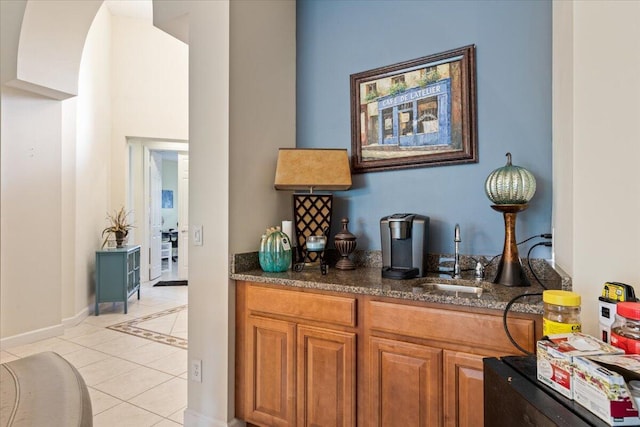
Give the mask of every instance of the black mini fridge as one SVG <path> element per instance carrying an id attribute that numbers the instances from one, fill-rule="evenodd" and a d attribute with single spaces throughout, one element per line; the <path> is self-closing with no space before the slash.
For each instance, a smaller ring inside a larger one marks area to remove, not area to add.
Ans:
<path id="1" fill-rule="evenodd" d="M 587 426 L 604 427 L 609 425 L 577 403 L 565 397 L 538 381 L 536 377 L 536 356 L 509 356 L 501 358 L 487 358 L 483 359 L 484 381 L 484 427 L 551 427 L 555 426 L 568 427 L 583 427 Z"/>

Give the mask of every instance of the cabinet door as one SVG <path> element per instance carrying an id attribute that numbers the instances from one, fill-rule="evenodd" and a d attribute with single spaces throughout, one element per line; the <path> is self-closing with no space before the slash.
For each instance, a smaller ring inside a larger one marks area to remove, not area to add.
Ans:
<path id="1" fill-rule="evenodd" d="M 135 252 L 129 252 L 127 255 L 127 294 L 130 293 L 135 286 Z"/>
<path id="2" fill-rule="evenodd" d="M 432 427 L 441 425 L 442 403 L 441 399 L 442 381 L 442 350 L 420 345 L 375 337 L 371 337 L 369 344 L 369 372 L 370 376 L 369 421 L 366 425 L 392 427 L 401 426 Z"/>
<path id="3" fill-rule="evenodd" d="M 295 426 L 295 324 L 288 322 L 252 316 L 248 316 L 246 333 L 247 341 L 245 358 L 247 368 L 245 392 L 246 411 L 247 421 L 254 422 L 258 424 L 277 427 L 284 426 Z"/>
<path id="4" fill-rule="evenodd" d="M 134 286 L 138 286 L 140 283 L 140 248 L 138 247 L 134 252 Z"/>
<path id="5" fill-rule="evenodd" d="M 97 273 L 97 302 L 116 302 L 123 301 L 126 296 L 127 277 L 126 264 L 126 253 L 114 251 L 111 252 L 103 251 L 97 254 L 97 265 L 96 269 Z"/>
<path id="6" fill-rule="evenodd" d="M 307 326 L 298 326 L 297 340 L 298 376 L 297 398 L 298 402 L 298 427 L 309 426 L 355 426 L 355 407 L 356 337 L 355 333 L 343 332 Z"/>
<path id="7" fill-rule="evenodd" d="M 482 427 L 484 416 L 483 369 L 482 356 L 459 352 L 444 350 L 444 427 Z"/>

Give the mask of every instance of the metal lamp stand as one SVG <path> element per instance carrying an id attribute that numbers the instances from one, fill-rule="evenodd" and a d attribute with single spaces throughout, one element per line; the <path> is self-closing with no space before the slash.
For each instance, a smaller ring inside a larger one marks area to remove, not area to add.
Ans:
<path id="1" fill-rule="evenodd" d="M 325 234 L 328 240 L 330 234 L 331 216 L 332 212 L 333 198 L 332 194 L 318 193 L 293 193 L 293 199 L 294 231 L 296 244 L 298 251 L 298 256 L 296 260 L 303 258 L 309 262 L 313 262 L 317 261 L 320 255 L 316 252 L 306 250 L 306 238 L 311 235 Z"/>

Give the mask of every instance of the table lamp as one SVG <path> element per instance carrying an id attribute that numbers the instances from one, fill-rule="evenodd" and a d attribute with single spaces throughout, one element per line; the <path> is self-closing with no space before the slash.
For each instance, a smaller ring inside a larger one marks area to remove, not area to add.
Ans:
<path id="1" fill-rule="evenodd" d="M 297 246 L 298 250 L 306 251 L 306 241 L 308 236 L 315 235 L 325 235 L 329 240 L 333 198 L 332 194 L 326 191 L 348 190 L 352 184 L 350 166 L 346 149 L 313 149 L 279 148 L 274 187 L 278 190 L 308 190 L 308 192 L 294 192 L 293 197 L 294 236 L 290 236 Z M 318 252 L 308 252 L 307 259 L 312 262 L 316 261 L 318 257 Z M 321 193 L 313 192 L 320 189 Z"/>

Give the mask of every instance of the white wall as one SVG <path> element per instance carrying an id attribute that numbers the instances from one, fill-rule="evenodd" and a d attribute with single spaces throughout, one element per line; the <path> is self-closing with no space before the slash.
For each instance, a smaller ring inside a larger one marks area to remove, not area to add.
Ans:
<path id="1" fill-rule="evenodd" d="M 9 85 L 56 99 L 65 99 L 77 95 L 78 85 L 77 74 L 86 34 L 97 11 L 101 7 L 102 0 L 88 0 L 73 3 L 73 11 L 71 15 L 66 8 L 60 6 L 60 2 L 46 1 L 27 1 L 23 16 L 17 21 L 21 24 L 20 40 L 16 65 L 11 71 L 16 74 L 3 81 Z"/>
<path id="2" fill-rule="evenodd" d="M 1 255 L 0 333 L 3 338 L 27 332 L 54 327 L 61 324 L 61 308 L 59 302 L 61 298 L 61 169 L 60 164 L 61 150 L 62 108 L 60 102 L 14 89 L 2 88 L 1 207 L 0 211 Z"/>
<path id="3" fill-rule="evenodd" d="M 187 45 L 155 27 L 146 20 L 114 15 L 112 19 L 113 24 L 112 53 L 112 126 L 111 179 L 110 200 L 112 206 L 127 205 L 129 198 L 127 185 L 129 168 L 128 161 L 127 137 L 135 137 L 178 140 L 188 140 L 188 89 L 189 85 L 188 68 L 188 60 L 189 50 Z M 131 238 L 136 244 L 143 244 L 139 230 L 142 219 L 142 212 L 133 212 L 132 219 L 137 223 Z"/>
<path id="4" fill-rule="evenodd" d="M 64 102 L 77 102 L 77 123 L 75 144 L 71 149 L 75 148 L 74 176 L 75 194 L 75 210 L 73 218 L 65 218 L 65 224 L 72 220 L 69 228 L 75 230 L 75 246 L 73 256 L 75 271 L 75 280 L 64 286 L 73 286 L 75 290 L 75 303 L 70 312 L 64 313 L 65 318 L 72 317 L 92 304 L 95 293 L 95 250 L 100 248 L 103 241 L 101 232 L 107 224 L 105 220 L 107 212 L 112 211 L 109 201 L 109 192 L 111 179 L 110 160 L 111 130 L 111 107 L 110 94 L 112 89 L 110 68 L 111 60 L 111 16 L 107 7 L 103 5 L 98 12 L 88 33 L 83 53 L 78 81 L 78 98 Z"/>
<path id="5" fill-rule="evenodd" d="M 0 52 L 2 60 L 0 62 L 0 85 L 4 86 L 7 83 L 17 78 L 17 62 L 19 42 L 22 22 L 26 8 L 26 0 L 17 0 L 10 2 L 0 1 L 0 26 L 2 38 L 0 36 Z"/>
<path id="6" fill-rule="evenodd" d="M 557 1 L 553 3 L 552 94 L 552 105 L 553 115 L 552 122 L 553 142 L 552 146 L 553 172 L 552 220 L 553 232 L 553 250 L 552 254 L 554 261 L 564 269 L 568 274 L 572 274 L 573 268 L 573 65 L 573 3 L 569 1 Z"/>
<path id="7" fill-rule="evenodd" d="M 230 217 L 230 248 L 232 253 L 244 253 L 258 250 L 260 237 L 266 227 L 280 225 L 282 220 L 292 220 L 292 197 L 290 191 L 275 191 L 273 186 L 278 152 L 278 148 L 296 147 L 296 115 L 296 14 L 295 1 L 258 1 L 231 2 L 230 103 L 230 163 L 232 178 L 230 182 L 230 202 L 233 213 Z"/>
<path id="8" fill-rule="evenodd" d="M 204 246 L 189 246 L 189 360 L 202 359 L 202 384 L 190 381 L 188 385 L 188 407 L 185 417 L 185 425 L 225 425 L 232 415 L 230 411 L 234 395 L 230 391 L 228 366 L 232 366 L 229 344 L 232 334 L 229 328 L 230 317 L 228 275 L 229 239 L 229 185 L 230 179 L 229 152 L 229 0 L 212 2 L 189 2 L 190 72 L 189 101 L 189 124 L 190 142 L 189 165 L 189 222 L 191 226 L 202 225 Z"/>
<path id="9" fill-rule="evenodd" d="M 295 146 L 295 2 L 286 1 L 200 2 L 174 2 L 156 1 L 154 5 L 154 24 L 189 39 L 190 118 L 190 224 L 203 225 L 204 246 L 189 246 L 189 359 L 202 359 L 203 383 L 189 382 L 188 397 L 185 425 L 222 426 L 234 418 L 234 287 L 228 276 L 229 254 L 255 250 L 260 230 L 267 224 L 277 224 L 291 209 L 288 196 L 277 194 L 272 186 L 277 148 Z M 184 23 L 188 16 L 188 30 L 179 26 Z"/>
<path id="10" fill-rule="evenodd" d="M 74 97 L 61 103 L 62 111 L 61 166 L 61 236 L 65 236 L 61 241 L 61 314 L 63 318 L 63 323 L 70 324 L 75 324 L 80 317 L 84 315 L 83 309 L 86 305 L 88 289 L 77 289 L 75 280 L 76 262 L 75 256 L 77 244 L 76 215 L 76 175 L 77 101 Z M 79 318 L 74 318 L 77 314 Z"/>
<path id="11" fill-rule="evenodd" d="M 597 299 L 605 281 L 618 281 L 633 285 L 640 292 L 640 170 L 637 165 L 640 157 L 640 103 L 640 57 L 638 53 L 640 2 L 581 1 L 572 3 L 554 2 L 554 49 L 558 49 L 561 55 L 554 55 L 554 203 L 556 262 L 572 276 L 574 288 L 582 297 L 583 331 L 597 335 Z M 558 96 L 567 96 L 563 101 Z"/>
<path id="12" fill-rule="evenodd" d="M 73 158 L 68 149 L 75 136 L 74 104 L 61 102 L 41 95 L 59 95 L 65 90 L 70 90 L 66 80 L 58 78 L 46 79 L 40 71 L 45 69 L 55 74 L 60 68 L 77 70 L 84 37 L 80 28 L 88 28 L 97 8 L 95 2 L 88 2 L 77 9 L 74 16 L 57 16 L 56 26 L 34 24 L 46 19 L 50 4 L 36 3 L 28 6 L 24 1 L 2 2 L 0 36 L 2 41 L 0 79 L 2 83 L 0 132 L 2 136 L 1 182 L 0 264 L 0 335 L 3 345 L 11 342 L 15 344 L 62 333 L 62 317 L 74 304 L 74 290 L 65 286 L 72 275 L 68 268 L 74 262 L 68 239 L 74 239 L 73 233 L 69 233 L 67 218 L 62 216 L 70 212 L 68 202 L 72 202 L 73 184 L 70 178 Z M 57 61 L 45 68 L 39 60 L 51 56 L 38 54 L 31 49 L 36 38 L 47 39 L 44 43 L 51 42 L 51 31 L 64 40 L 75 38 L 75 43 L 59 48 L 60 58 L 66 58 L 66 62 Z M 33 88 L 44 81 L 58 86 L 50 91 L 42 89 L 34 93 L 8 87 L 6 83 L 14 83 L 16 87 Z M 19 45 L 17 35 L 29 33 L 32 37 L 26 37 Z M 19 77 L 25 85 L 16 84 Z M 29 83 L 23 79 L 37 79 Z M 36 10 L 38 4 L 45 10 Z"/>

